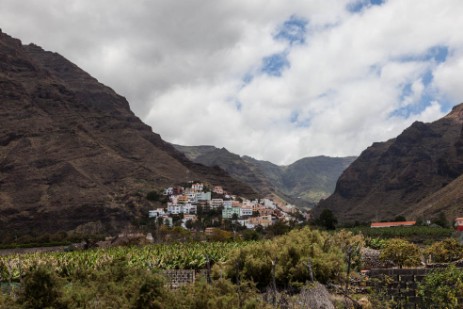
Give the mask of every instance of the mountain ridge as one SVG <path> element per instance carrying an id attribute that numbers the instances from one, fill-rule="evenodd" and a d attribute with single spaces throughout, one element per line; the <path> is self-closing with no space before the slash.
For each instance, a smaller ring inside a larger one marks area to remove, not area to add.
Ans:
<path id="1" fill-rule="evenodd" d="M 229 172 L 232 176 L 249 185 L 260 192 L 267 194 L 274 193 L 281 195 L 290 202 L 302 207 L 313 207 L 321 197 L 327 197 L 330 193 L 334 191 L 334 185 L 337 178 L 344 169 L 352 162 L 355 157 L 334 158 L 326 156 L 319 156 L 304 158 L 300 159 L 289 165 L 279 166 L 268 161 L 257 160 L 249 156 L 240 156 L 230 152 L 224 148 L 217 148 L 213 146 L 204 145 L 200 146 L 188 146 L 174 145 L 175 148 L 184 153 L 187 157 L 195 162 L 210 166 L 216 165 Z"/>
<path id="2" fill-rule="evenodd" d="M 384 220 L 404 214 L 411 218 L 417 218 L 420 214 L 429 217 L 437 216 L 437 212 L 442 211 L 450 216 L 462 215 L 462 211 L 457 206 L 443 201 L 443 196 L 437 198 L 435 194 L 443 190 L 463 174 L 463 104 L 459 104 L 453 108 L 451 112 L 442 118 L 431 123 L 415 122 L 395 138 L 381 143 L 374 143 L 369 147 L 346 169 L 337 182 L 335 191 L 328 199 L 321 201 L 315 212 L 316 214 L 325 209 L 330 209 L 338 216 L 341 222 L 367 221 L 375 219 Z M 435 204 L 439 200 L 441 205 L 439 211 L 426 204 L 426 200 L 434 195 Z M 426 212 L 419 211 L 424 207 L 428 208 Z"/>
<path id="3" fill-rule="evenodd" d="M 255 198 L 256 193 L 248 186 L 232 178 L 223 169 L 211 168 L 192 162 L 166 142 L 131 111 L 128 101 L 57 53 L 49 52 L 34 44 L 24 45 L 19 40 L 0 32 L 0 162 L 0 234 L 24 233 L 28 234 L 74 230 L 92 223 L 101 227 L 101 231 L 117 230 L 146 215 L 147 210 L 153 206 L 144 199 L 143 191 L 158 190 L 176 183 L 194 179 L 225 186 L 229 191 Z"/>

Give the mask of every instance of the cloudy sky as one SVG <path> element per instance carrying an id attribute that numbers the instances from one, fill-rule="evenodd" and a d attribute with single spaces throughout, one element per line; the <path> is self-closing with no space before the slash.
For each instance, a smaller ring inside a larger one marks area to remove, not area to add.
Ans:
<path id="1" fill-rule="evenodd" d="M 357 155 L 372 143 L 394 137 L 416 120 L 428 122 L 438 119 L 463 100 L 463 1 L 459 0 L 233 0 L 66 0 L 0 0 L 0 27 L 5 32 L 20 39 L 26 44 L 32 42 L 63 55 L 128 99 L 134 112 L 167 141 L 185 145 L 212 145 L 280 164 L 287 164 L 303 157 L 323 154 L 333 156 Z"/>

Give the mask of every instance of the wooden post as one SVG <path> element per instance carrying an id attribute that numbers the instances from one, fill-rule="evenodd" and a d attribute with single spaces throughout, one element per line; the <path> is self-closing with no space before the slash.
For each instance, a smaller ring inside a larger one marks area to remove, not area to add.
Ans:
<path id="1" fill-rule="evenodd" d="M 274 260 L 272 260 L 272 273 L 271 271 L 272 277 L 272 292 L 273 290 L 272 303 L 274 307 L 276 304 L 276 276 L 275 272 L 276 266 L 278 259 L 276 256 Z"/>
<path id="2" fill-rule="evenodd" d="M 206 275 L 207 283 L 210 284 L 212 283 L 210 273 L 211 273 L 210 260 L 209 256 L 210 255 L 206 254 Z"/>
<path id="3" fill-rule="evenodd" d="M 349 245 L 347 249 L 348 260 L 347 263 L 347 272 L 346 277 L 345 292 L 346 296 L 348 294 L 348 290 L 350 278 L 351 259 L 352 253 L 352 247 Z"/>
<path id="4" fill-rule="evenodd" d="M 306 265 L 308 268 L 310 281 L 313 282 L 314 282 L 314 279 L 312 266 L 310 256 L 308 257 L 308 261 Z"/>

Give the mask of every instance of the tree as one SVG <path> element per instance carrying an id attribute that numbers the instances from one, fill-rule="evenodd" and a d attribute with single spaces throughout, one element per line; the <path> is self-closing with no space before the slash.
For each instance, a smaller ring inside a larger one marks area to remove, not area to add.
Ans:
<path id="1" fill-rule="evenodd" d="M 433 220 L 432 223 L 436 224 L 442 227 L 447 228 L 449 227 L 449 223 L 446 216 L 444 212 L 441 211 L 436 219 Z"/>
<path id="2" fill-rule="evenodd" d="M 245 241 L 249 241 L 253 240 L 255 241 L 260 239 L 261 237 L 261 236 L 258 232 L 254 230 L 249 229 L 244 231 L 243 230 L 242 236 Z"/>
<path id="3" fill-rule="evenodd" d="M 190 230 L 193 228 L 193 220 L 190 219 L 185 222 L 185 227 Z"/>
<path id="4" fill-rule="evenodd" d="M 62 294 L 61 288 L 62 284 L 56 275 L 48 269 L 43 266 L 41 266 L 35 269 L 31 269 L 25 276 L 22 283 L 18 301 L 26 308 L 65 308 L 66 306 L 61 302 L 60 298 Z"/>
<path id="5" fill-rule="evenodd" d="M 173 225 L 176 226 L 181 226 L 182 220 L 184 216 L 183 213 L 179 213 L 181 214 L 173 215 L 172 214 Z"/>
<path id="6" fill-rule="evenodd" d="M 160 194 L 158 192 L 154 191 L 151 191 L 147 193 L 146 198 L 147 199 L 150 201 L 159 201 L 160 197 Z"/>
<path id="7" fill-rule="evenodd" d="M 463 297 L 463 270 L 457 268 L 453 265 L 451 265 L 444 269 L 436 269 L 426 276 L 423 282 L 418 287 L 418 295 L 422 297 L 423 302 L 426 308 L 446 308 L 451 309 L 458 308 L 462 308 L 462 304 L 461 300 Z"/>
<path id="8" fill-rule="evenodd" d="M 230 253 L 230 257 L 224 265 L 224 272 L 230 279 L 253 280 L 259 289 L 265 290 L 275 278 L 276 287 L 297 289 L 303 286 L 306 281 L 312 280 L 312 274 L 314 279 L 324 283 L 339 278 L 339 273 L 346 269 L 346 262 L 341 248 L 345 246 L 343 237 L 334 240 L 331 234 L 325 231 L 312 230 L 307 227 L 299 230 L 294 230 L 284 235 L 274 238 L 270 241 L 261 241 L 236 250 Z"/>
<path id="9" fill-rule="evenodd" d="M 271 236 L 276 236 L 283 235 L 287 233 L 291 230 L 290 226 L 288 225 L 283 221 L 279 219 L 275 222 L 275 223 L 267 227 L 267 233 Z"/>
<path id="10" fill-rule="evenodd" d="M 331 210 L 327 209 L 324 209 L 320 215 L 318 220 L 318 224 L 321 226 L 325 227 L 328 230 L 335 230 L 337 222 L 338 222 L 337 219 Z"/>
<path id="11" fill-rule="evenodd" d="M 391 261 L 400 268 L 404 266 L 418 266 L 421 262 L 421 253 L 419 248 L 414 244 L 402 239 L 394 238 L 396 239 L 391 239 L 386 242 L 385 247 L 381 250 L 380 259 L 384 261 Z"/>
<path id="12" fill-rule="evenodd" d="M 457 240 L 452 238 L 449 238 L 442 241 L 433 243 L 430 247 L 425 250 L 426 256 L 430 256 L 433 262 L 441 263 L 442 262 L 449 262 L 457 260 L 463 258 L 463 247 Z"/>

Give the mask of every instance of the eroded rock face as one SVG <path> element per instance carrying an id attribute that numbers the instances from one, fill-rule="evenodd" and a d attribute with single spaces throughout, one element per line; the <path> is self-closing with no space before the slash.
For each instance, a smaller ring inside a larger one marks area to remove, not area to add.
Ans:
<path id="1" fill-rule="evenodd" d="M 129 205 L 116 197 L 165 187 L 184 180 L 196 179 L 224 185 L 228 190 L 252 197 L 256 194 L 247 186 L 231 178 L 221 169 L 207 167 L 193 163 L 163 140 L 134 115 L 125 99 L 58 54 L 46 51 L 35 45 L 23 46 L 20 41 L 0 32 L 0 232 L 9 231 L 18 234 L 33 232 L 52 232 L 70 230 L 89 222 L 102 222 L 105 229 L 117 228 L 135 218 L 144 215 L 148 206 L 142 198 Z"/>
<path id="2" fill-rule="evenodd" d="M 463 136 L 462 132 L 463 116 L 463 104 L 457 106 L 445 117 L 432 123 L 415 122 L 400 135 L 396 138 L 383 143 L 375 143 L 364 151 L 357 160 L 348 167 L 338 180 L 334 194 L 318 205 L 316 213 L 324 209 L 331 209 L 342 222 L 369 221 L 373 219 L 390 219 L 402 213 L 413 216 L 415 208 L 422 201 L 449 184 L 463 174 Z"/>

